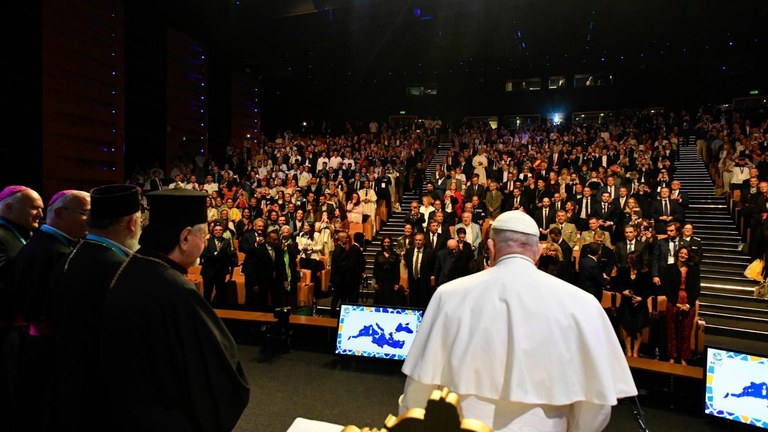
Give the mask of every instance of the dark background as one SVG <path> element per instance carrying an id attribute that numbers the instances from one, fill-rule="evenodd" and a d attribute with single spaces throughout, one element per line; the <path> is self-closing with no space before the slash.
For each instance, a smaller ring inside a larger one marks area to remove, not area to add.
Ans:
<path id="1" fill-rule="evenodd" d="M 466 116 L 565 113 L 583 111 L 654 107 L 694 110 L 700 105 L 730 103 L 734 97 L 748 96 L 751 90 L 766 91 L 765 73 L 767 1 L 648 1 L 432 0 L 189 0 L 131 1 L 109 0 L 121 13 L 124 78 L 124 163 L 126 177 L 136 164 L 167 164 L 172 157 L 167 140 L 169 105 L 180 102 L 167 100 L 169 52 L 166 35 L 173 30 L 198 42 L 207 54 L 207 147 L 213 156 L 221 155 L 228 144 L 242 142 L 232 125 L 234 76 L 243 77 L 258 90 L 261 130 L 273 138 L 277 130 L 299 130 L 301 122 L 331 124 L 333 132 L 340 133 L 346 120 L 366 124 L 373 117 L 380 121 L 401 111 L 421 117 L 436 116 L 451 122 Z M 6 56 L 2 66 L 4 115 L 1 122 L 5 137 L 0 141 L 0 186 L 14 182 L 39 186 L 46 174 L 42 162 L 46 147 L 58 144 L 43 142 L 45 94 L 42 87 L 44 60 L 53 54 L 44 50 L 43 1 L 4 3 L 3 45 Z M 576 74 L 602 74 L 614 77 L 612 86 L 573 88 Z M 543 90 L 504 92 L 507 81 L 541 77 Z M 405 95 L 407 86 L 436 87 L 437 95 L 415 97 Z M 94 0 L 78 0 L 65 3 L 73 10 L 89 11 Z M 548 76 L 566 76 L 564 88 L 546 89 Z"/>

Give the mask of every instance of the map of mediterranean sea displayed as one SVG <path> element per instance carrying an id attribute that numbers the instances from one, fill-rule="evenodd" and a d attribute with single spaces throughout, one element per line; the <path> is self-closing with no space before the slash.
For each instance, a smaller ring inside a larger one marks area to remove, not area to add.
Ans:
<path id="1" fill-rule="evenodd" d="M 339 330 L 337 337 L 336 353 L 357 356 L 385 358 L 400 360 L 404 360 L 408 352 L 421 323 L 423 311 L 414 309 L 377 307 L 354 305 L 343 305 L 340 311 Z"/>
<path id="2" fill-rule="evenodd" d="M 399 340 L 394 337 L 394 334 L 399 333 L 414 334 L 413 330 L 410 328 L 408 323 L 399 323 L 394 332 L 387 332 L 378 322 L 373 325 L 366 325 L 355 335 L 349 336 L 348 339 L 354 339 L 364 337 L 370 337 L 371 342 L 381 348 L 388 346 L 397 349 L 402 349 L 405 343 L 405 340 Z"/>
<path id="3" fill-rule="evenodd" d="M 709 348 L 706 369 L 706 395 L 705 410 L 707 414 L 765 428 L 768 428 L 768 367 L 768 358 Z"/>

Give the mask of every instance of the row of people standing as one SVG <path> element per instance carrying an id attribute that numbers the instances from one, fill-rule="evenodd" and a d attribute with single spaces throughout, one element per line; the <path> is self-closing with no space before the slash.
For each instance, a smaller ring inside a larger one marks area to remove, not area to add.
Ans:
<path id="1" fill-rule="evenodd" d="M 39 226 L 44 204 L 37 193 L 25 187 L 9 187 L 0 192 L 0 251 L 4 305 L 12 305 L 4 313 L 2 325 L 4 343 L 0 353 L 3 360 L 2 388 L 3 406 L 10 410 L 2 419 L 2 430 L 146 430 L 161 424 L 178 429 L 232 430 L 248 400 L 250 392 L 230 334 L 184 275 L 202 253 L 207 233 L 204 194 L 183 190 L 148 194 L 151 211 L 150 224 L 143 228 L 139 191 L 130 185 L 112 185 L 94 189 L 89 193 L 68 190 L 53 196 L 48 204 L 45 225 Z"/>

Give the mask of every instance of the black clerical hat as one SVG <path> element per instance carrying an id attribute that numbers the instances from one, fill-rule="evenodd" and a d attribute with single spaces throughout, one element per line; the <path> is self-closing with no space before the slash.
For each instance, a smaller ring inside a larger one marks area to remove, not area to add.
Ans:
<path id="1" fill-rule="evenodd" d="M 179 227 L 183 228 L 190 227 L 207 222 L 206 200 L 209 195 L 205 192 L 183 189 L 170 189 L 148 193 L 147 196 L 150 213 L 149 220 L 149 225 L 168 227 Z"/>
<path id="2" fill-rule="evenodd" d="M 136 186 L 128 184 L 114 184 L 95 188 L 91 190 L 91 207 L 90 214 L 92 218 L 99 219 L 112 219 L 132 215 L 139 211 L 141 207 L 138 190 Z"/>

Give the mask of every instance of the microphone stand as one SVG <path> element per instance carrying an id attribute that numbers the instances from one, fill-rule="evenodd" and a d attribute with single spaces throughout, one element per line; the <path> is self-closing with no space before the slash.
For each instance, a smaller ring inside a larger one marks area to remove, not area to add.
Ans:
<path id="1" fill-rule="evenodd" d="M 639 432 L 650 432 L 650 429 L 647 424 L 644 411 L 642 409 L 636 396 L 633 397 L 635 404 L 631 405 L 633 418 L 637 423 L 639 427 Z"/>

